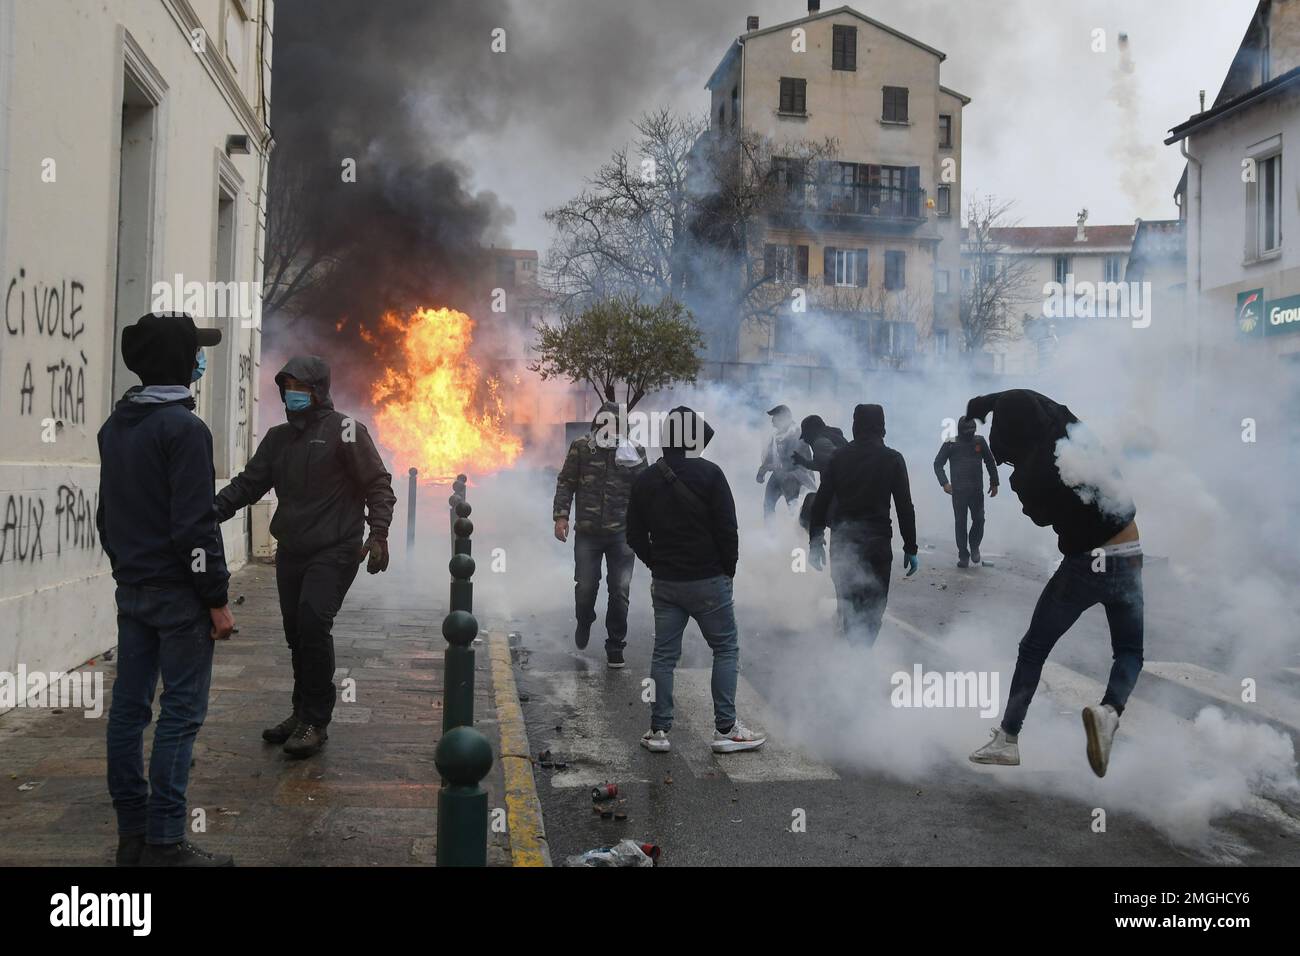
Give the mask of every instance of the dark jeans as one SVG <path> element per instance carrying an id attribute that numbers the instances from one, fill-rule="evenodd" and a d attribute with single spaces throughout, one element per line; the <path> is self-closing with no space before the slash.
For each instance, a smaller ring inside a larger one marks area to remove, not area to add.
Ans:
<path id="1" fill-rule="evenodd" d="M 832 575 L 835 585 L 840 624 L 846 637 L 854 643 L 872 647 L 878 636 L 887 602 L 893 558 L 891 539 L 871 535 L 842 525 L 832 533 L 833 552 L 830 562 Z"/>
<path id="2" fill-rule="evenodd" d="M 186 793 L 194 741 L 207 713 L 213 654 L 210 614 L 192 590 L 121 586 L 116 591 L 118 633 L 117 668 L 107 729 L 107 781 L 121 835 L 144 835 L 151 844 L 176 844 L 185 838 L 187 823 Z M 152 703 L 160 674 L 163 685 L 147 780 L 144 773 L 143 734 L 153 717 Z"/>
<path id="3" fill-rule="evenodd" d="M 578 623 L 589 626 L 596 620 L 595 606 L 599 587 L 602 557 L 607 569 L 606 650 L 621 650 L 626 646 L 627 622 L 630 587 L 635 561 L 634 553 L 628 545 L 624 533 L 598 534 L 579 532 L 575 535 L 575 609 Z"/>
<path id="4" fill-rule="evenodd" d="M 984 495 L 982 489 L 969 491 L 961 490 L 954 486 L 951 497 L 954 511 L 956 544 L 960 559 L 968 559 L 970 555 L 967 545 L 969 537 L 969 549 L 978 551 L 984 532 Z M 967 515 L 968 511 L 970 520 L 969 535 L 967 531 Z"/>
<path id="5" fill-rule="evenodd" d="M 302 721 L 321 727 L 328 726 L 335 703 L 336 689 L 334 682 L 335 660 L 332 624 L 357 573 L 361 543 L 357 542 L 309 555 L 296 555 L 280 550 L 276 558 L 276 575 L 284 629 L 291 655 L 294 680 L 293 711 Z"/>
<path id="6" fill-rule="evenodd" d="M 650 672 L 654 694 L 651 704 L 651 730 L 670 731 L 673 719 L 673 680 L 675 667 L 680 659 L 684 629 L 693 617 L 713 652 L 711 684 L 716 730 L 729 731 L 736 721 L 735 698 L 738 676 L 739 646 L 733 603 L 731 578 L 719 576 L 712 578 L 687 581 L 652 579 L 651 592 L 655 618 L 655 639 Z"/>
<path id="7" fill-rule="evenodd" d="M 1144 607 L 1141 574 L 1142 556 L 1104 559 L 1104 572 L 1091 570 L 1095 560 L 1090 553 L 1067 555 L 1040 595 L 1027 632 L 1021 641 L 1002 727 L 1009 734 L 1018 734 L 1039 682 L 1043 665 L 1055 644 L 1085 610 L 1099 603 L 1104 607 L 1109 625 L 1113 654 L 1113 663 L 1102 704 L 1110 704 L 1121 714 L 1140 673 L 1143 661 Z"/>
<path id="8" fill-rule="evenodd" d="M 798 499 L 801 486 L 797 478 L 773 472 L 769 477 L 765 486 L 764 501 L 764 515 L 765 519 L 773 515 L 777 503 L 781 498 L 785 499 L 787 506 L 793 506 Z"/>

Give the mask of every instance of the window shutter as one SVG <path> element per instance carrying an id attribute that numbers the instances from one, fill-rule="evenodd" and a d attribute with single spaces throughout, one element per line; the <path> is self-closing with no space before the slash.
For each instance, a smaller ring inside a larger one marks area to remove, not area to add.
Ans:
<path id="1" fill-rule="evenodd" d="M 857 288 L 868 288 L 868 249 L 856 250 L 855 256 L 856 260 L 855 265 L 855 275 Z"/>
<path id="2" fill-rule="evenodd" d="M 844 70 L 856 71 L 856 34 L 857 32 L 855 27 L 849 27 L 845 32 L 845 48 L 844 52 L 845 62 Z"/>
<path id="3" fill-rule="evenodd" d="M 797 273 L 800 282 L 806 283 L 809 275 L 809 247 L 806 245 L 798 245 L 796 249 Z"/>
<path id="4" fill-rule="evenodd" d="M 828 246 L 824 248 L 824 261 L 823 265 L 824 277 L 824 284 L 827 286 L 835 286 L 835 267 L 836 251 L 834 247 Z"/>
<path id="5" fill-rule="evenodd" d="M 772 244 L 765 244 L 764 249 L 764 279 L 772 279 L 775 277 L 776 265 L 776 247 Z"/>
<path id="6" fill-rule="evenodd" d="M 806 80 L 797 78 L 794 82 L 794 112 L 798 113 L 802 113 L 806 112 Z"/>
<path id="7" fill-rule="evenodd" d="M 898 88 L 896 92 L 896 119 L 900 122 L 908 122 L 908 88 Z"/>
<path id="8" fill-rule="evenodd" d="M 793 112 L 793 81 L 783 78 L 780 81 L 780 89 L 779 110 L 782 112 Z"/>

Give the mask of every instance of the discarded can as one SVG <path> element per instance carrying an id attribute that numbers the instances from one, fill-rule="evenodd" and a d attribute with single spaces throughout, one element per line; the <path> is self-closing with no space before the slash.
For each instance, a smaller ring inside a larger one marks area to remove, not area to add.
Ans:
<path id="1" fill-rule="evenodd" d="M 616 783 L 608 783 L 592 788 L 591 795 L 593 801 L 603 801 L 612 799 L 618 796 L 618 788 Z"/>
<path id="2" fill-rule="evenodd" d="M 655 866 L 660 855 L 660 848 L 652 844 L 640 844 L 630 839 L 626 839 L 613 846 L 601 847 L 566 858 L 566 865 L 574 867 L 650 867 Z"/>

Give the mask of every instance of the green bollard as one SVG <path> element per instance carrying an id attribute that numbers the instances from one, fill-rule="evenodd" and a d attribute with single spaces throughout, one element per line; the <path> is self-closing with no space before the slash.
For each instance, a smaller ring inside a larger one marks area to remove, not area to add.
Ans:
<path id="1" fill-rule="evenodd" d="M 488 793 L 479 785 L 490 769 L 493 759 L 491 747 L 485 736 L 471 726 L 461 726 L 446 732 L 436 748 L 435 763 L 445 782 L 438 795 L 437 866 L 487 866 Z"/>

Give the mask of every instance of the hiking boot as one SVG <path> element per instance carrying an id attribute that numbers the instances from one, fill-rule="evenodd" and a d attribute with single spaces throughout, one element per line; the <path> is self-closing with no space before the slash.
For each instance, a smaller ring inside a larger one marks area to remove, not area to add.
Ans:
<path id="1" fill-rule="evenodd" d="M 119 835 L 119 844 L 116 852 L 115 865 L 119 867 L 132 867 L 139 866 L 142 853 L 145 847 L 145 834 Z"/>
<path id="2" fill-rule="evenodd" d="M 283 748 L 286 753 L 295 757 L 309 757 L 317 753 L 328 739 L 325 729 L 306 722 L 301 722 L 292 735 L 285 743 Z"/>
<path id="3" fill-rule="evenodd" d="M 766 737 L 752 732 L 737 719 L 729 731 L 725 733 L 715 730 L 711 747 L 714 753 L 728 753 L 752 750 L 759 748 L 765 743 Z"/>
<path id="4" fill-rule="evenodd" d="M 606 649 L 607 659 L 607 666 L 611 669 L 620 669 L 625 667 L 625 663 L 623 651 L 620 647 L 619 649 Z"/>
<path id="5" fill-rule="evenodd" d="M 1104 777 L 1107 770 L 1112 743 L 1119 724 L 1119 715 L 1111 705 L 1087 706 L 1081 712 L 1087 738 L 1087 757 L 1093 772 L 1099 777 Z"/>
<path id="6" fill-rule="evenodd" d="M 668 752 L 670 749 L 670 743 L 667 732 L 660 730 L 650 730 L 645 733 L 641 739 L 641 745 L 652 752 Z"/>
<path id="7" fill-rule="evenodd" d="M 178 843 L 158 845 L 146 844 L 140 858 L 140 865 L 148 867 L 234 867 L 234 859 L 229 855 L 208 853 L 186 839 Z"/>
<path id="8" fill-rule="evenodd" d="M 959 557 L 957 564 L 957 568 L 968 568 L 970 563 L 968 557 Z"/>
<path id="9" fill-rule="evenodd" d="M 991 733 L 989 742 L 971 754 L 968 759 L 973 763 L 987 765 L 1016 766 L 1020 764 L 1018 745 L 1018 735 L 1008 735 L 1002 728 L 997 727 Z"/>
<path id="10" fill-rule="evenodd" d="M 981 564 L 981 556 L 978 547 L 972 546 L 970 554 L 970 561 L 974 564 Z"/>
<path id="11" fill-rule="evenodd" d="M 264 741 L 274 744 L 283 744 L 290 738 L 300 723 L 298 715 L 293 714 L 277 725 L 263 730 L 262 737 Z"/>
<path id="12" fill-rule="evenodd" d="M 586 649 L 590 637 L 591 623 L 585 624 L 579 623 L 576 628 L 575 633 L 575 641 L 576 647 L 580 650 Z"/>

